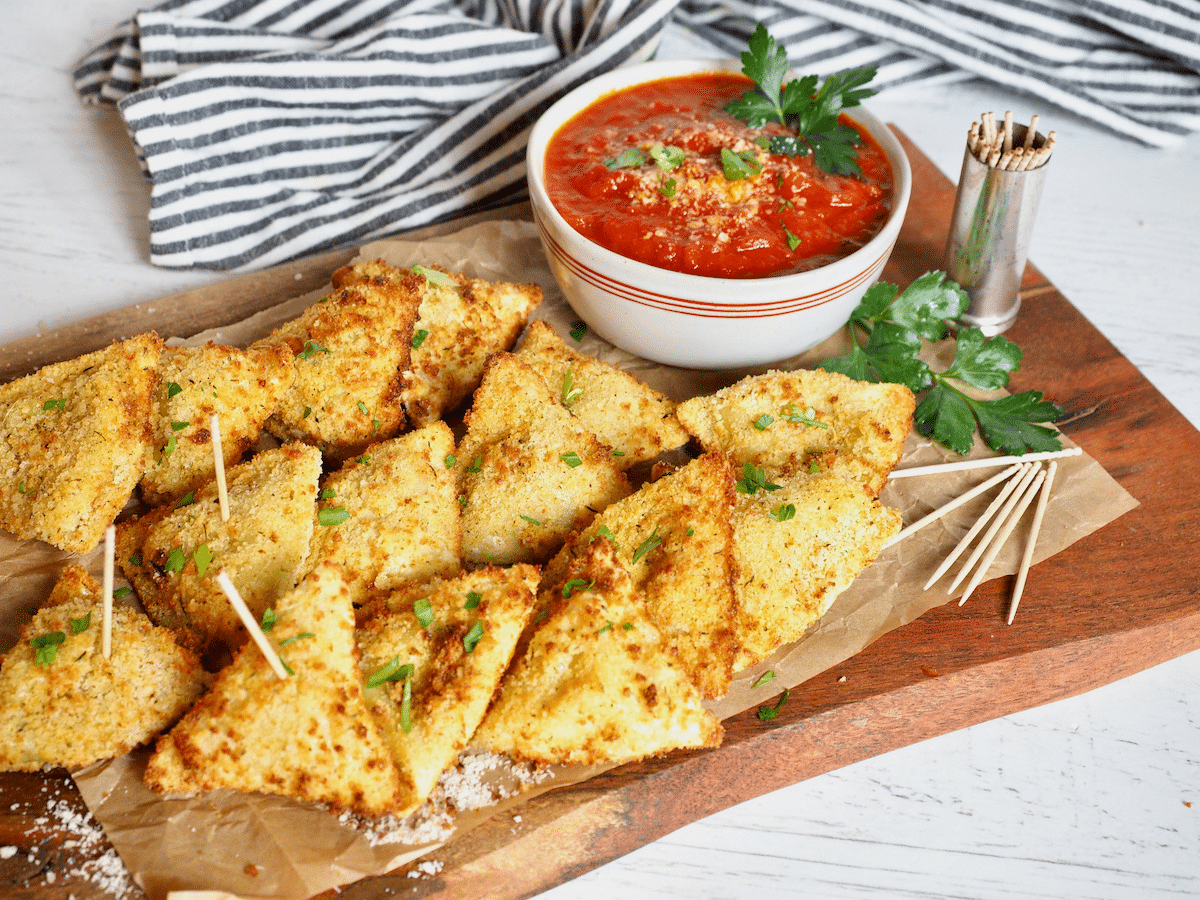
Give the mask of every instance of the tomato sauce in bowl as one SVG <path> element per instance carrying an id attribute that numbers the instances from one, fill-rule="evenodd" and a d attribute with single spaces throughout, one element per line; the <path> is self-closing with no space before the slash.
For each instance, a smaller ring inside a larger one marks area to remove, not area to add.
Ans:
<path id="1" fill-rule="evenodd" d="M 755 279 L 811 270 L 852 253 L 880 231 L 892 207 L 892 173 L 884 151 L 846 115 L 840 119 L 859 133 L 862 143 L 856 154 L 862 177 L 831 174 L 818 169 L 810 155 L 792 157 L 767 151 L 756 139 L 786 132 L 779 124 L 753 130 L 722 108 L 754 85 L 746 76 L 730 73 L 703 73 L 650 81 L 603 96 L 565 123 L 546 144 L 544 185 L 552 203 L 571 227 L 592 241 L 627 258 L 674 271 L 710 277 Z"/>

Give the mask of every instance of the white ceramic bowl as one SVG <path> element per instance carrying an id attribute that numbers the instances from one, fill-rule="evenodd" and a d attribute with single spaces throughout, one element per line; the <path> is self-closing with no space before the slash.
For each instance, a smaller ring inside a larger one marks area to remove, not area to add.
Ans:
<path id="1" fill-rule="evenodd" d="M 594 331 L 618 347 L 652 361 L 688 368 L 723 369 L 763 365 L 789 358 L 816 345 L 845 324 L 867 288 L 876 281 L 896 242 L 910 197 L 912 172 L 901 145 L 885 124 L 859 105 L 848 113 L 885 151 L 893 172 L 892 208 L 884 226 L 869 242 L 846 257 L 806 272 L 754 279 L 716 278 L 675 272 L 628 259 L 583 237 L 564 220 L 548 198 L 543 178 L 546 144 L 563 124 L 594 101 L 614 91 L 653 80 L 703 72 L 741 72 L 741 64 L 734 60 L 681 59 L 649 62 L 616 69 L 583 84 L 552 105 L 534 125 L 528 142 L 527 161 L 529 189 L 535 219 L 551 269 L 572 308 Z"/>

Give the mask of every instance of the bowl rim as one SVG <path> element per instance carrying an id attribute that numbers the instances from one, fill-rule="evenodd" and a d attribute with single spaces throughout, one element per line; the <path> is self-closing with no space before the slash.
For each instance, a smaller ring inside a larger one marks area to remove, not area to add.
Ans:
<path id="1" fill-rule="evenodd" d="M 843 257 L 806 271 L 753 278 L 730 278 L 701 275 L 657 267 L 623 256 L 598 244 L 575 230 L 563 217 L 550 199 L 543 180 L 545 149 L 550 139 L 572 116 L 600 98 L 622 89 L 666 78 L 712 71 L 742 73 L 741 62 L 731 58 L 688 57 L 643 62 L 619 67 L 580 84 L 554 102 L 534 123 L 527 142 L 526 163 L 528 190 L 535 215 L 549 218 L 557 232 L 568 234 L 594 255 L 598 265 L 620 270 L 625 280 L 671 282 L 678 290 L 687 284 L 709 291 L 768 284 L 785 288 L 793 282 L 801 283 L 827 277 L 837 279 L 857 271 L 891 249 L 896 240 L 910 200 L 912 179 L 911 165 L 899 141 L 889 127 L 862 105 L 847 111 L 847 115 L 867 131 L 886 153 L 893 175 L 893 203 L 883 226 L 869 241 Z"/>

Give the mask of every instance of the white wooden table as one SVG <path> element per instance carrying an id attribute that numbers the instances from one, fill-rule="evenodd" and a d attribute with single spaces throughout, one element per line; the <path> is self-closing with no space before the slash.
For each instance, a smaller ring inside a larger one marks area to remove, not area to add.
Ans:
<path id="1" fill-rule="evenodd" d="M 694 824 L 543 896 L 544 900 L 603 898 L 939 898 L 1156 898 L 1200 895 L 1200 653 L 1195 653 L 1086 695 L 990 722 L 869 760 L 762 797 Z M 1170 150 L 1152 150 L 1121 140 L 1040 101 L 973 83 L 940 89 L 913 89 L 873 99 L 872 110 L 901 128 L 953 179 L 957 179 L 966 128 L 984 110 L 1012 110 L 1020 122 L 1036 112 L 1059 136 L 1030 254 L 1043 273 L 1195 424 L 1200 424 L 1200 135 Z M 0 81 L 5 137 L 0 144 L 0 260 L 5 277 L 0 342 L 224 278 L 217 273 L 167 271 L 148 265 L 146 211 L 149 193 L 117 114 L 81 107 L 69 82 L 72 65 L 117 22 L 136 11 L 132 0 L 70 0 L 33 4 L 7 0 Z M 672 40 L 670 54 L 687 53 L 686 45 Z"/>

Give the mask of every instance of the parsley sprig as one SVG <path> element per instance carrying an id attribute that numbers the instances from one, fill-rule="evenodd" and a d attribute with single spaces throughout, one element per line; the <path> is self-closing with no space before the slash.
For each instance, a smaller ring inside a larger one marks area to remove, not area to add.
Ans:
<path id="1" fill-rule="evenodd" d="M 942 272 L 928 272 L 901 291 L 894 285 L 881 282 L 869 288 L 847 324 L 854 347 L 849 354 L 823 361 L 820 366 L 861 381 L 900 383 L 917 393 L 927 391 L 913 414 L 918 433 L 942 442 L 961 455 L 972 448 L 977 430 L 992 449 L 1010 454 L 1062 449 L 1055 429 L 1045 426 L 1063 413 L 1061 409 L 1035 390 L 988 400 L 973 398 L 955 385 L 956 381 L 987 391 L 1006 387 L 1010 374 L 1019 368 L 1023 353 L 1016 344 L 1000 335 L 988 339 L 977 326 L 958 328 L 955 359 L 944 372 L 936 372 L 918 356 L 924 341 L 937 342 L 949 336 L 950 324 L 964 314 L 970 301 L 965 291 Z"/>
<path id="2" fill-rule="evenodd" d="M 812 153 L 815 164 L 826 172 L 842 175 L 861 175 L 855 147 L 861 144 L 861 136 L 851 127 L 838 121 L 839 114 L 877 92 L 863 86 L 875 78 L 876 68 L 866 67 L 832 74 L 818 87 L 819 76 L 810 75 L 783 83 L 789 69 L 786 49 L 778 44 L 760 23 L 741 57 L 744 72 L 757 86 L 725 106 L 726 111 L 753 128 L 761 128 L 770 121 L 782 124 L 793 133 L 774 136 L 764 142 L 772 152 L 795 157 Z"/>

